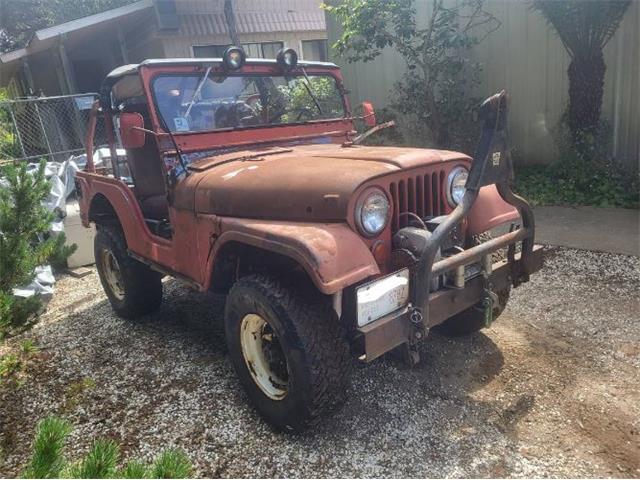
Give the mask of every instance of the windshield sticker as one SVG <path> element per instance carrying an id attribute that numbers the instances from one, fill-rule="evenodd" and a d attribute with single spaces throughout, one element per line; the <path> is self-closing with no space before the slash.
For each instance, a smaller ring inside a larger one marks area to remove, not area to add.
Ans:
<path id="1" fill-rule="evenodd" d="M 175 131 L 189 131 L 189 124 L 187 119 L 183 117 L 176 117 L 173 119 L 175 127 Z"/>

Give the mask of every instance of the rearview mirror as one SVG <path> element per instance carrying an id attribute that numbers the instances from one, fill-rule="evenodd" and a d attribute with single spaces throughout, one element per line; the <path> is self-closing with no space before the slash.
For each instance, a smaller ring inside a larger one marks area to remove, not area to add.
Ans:
<path id="1" fill-rule="evenodd" d="M 120 127 L 120 135 L 123 147 L 126 149 L 131 148 L 140 148 L 144 146 L 145 142 L 145 132 L 139 129 L 144 128 L 144 120 L 141 114 L 136 112 L 127 112 L 121 114 L 119 119 Z"/>
<path id="2" fill-rule="evenodd" d="M 363 117 L 364 122 L 368 127 L 372 127 L 376 126 L 376 118 L 374 108 L 371 102 L 366 101 L 362 103 Z"/>

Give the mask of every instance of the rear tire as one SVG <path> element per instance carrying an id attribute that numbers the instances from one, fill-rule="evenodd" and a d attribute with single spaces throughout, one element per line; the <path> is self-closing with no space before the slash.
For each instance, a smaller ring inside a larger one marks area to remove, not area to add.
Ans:
<path id="1" fill-rule="evenodd" d="M 99 226 L 94 242 L 94 249 L 96 265 L 103 288 L 115 312 L 122 318 L 133 319 L 156 311 L 161 306 L 163 291 L 161 274 L 151 269 L 146 265 L 130 257 L 127 251 L 126 241 L 120 228 L 113 226 Z"/>
<path id="2" fill-rule="evenodd" d="M 240 279 L 232 288 L 227 299 L 225 311 L 225 330 L 230 356 L 240 381 L 256 410 L 271 424 L 280 430 L 300 432 L 315 424 L 321 417 L 341 405 L 345 398 L 351 358 L 343 329 L 331 307 L 317 295 L 307 294 L 299 288 L 285 287 L 280 281 L 265 275 L 252 275 Z"/>

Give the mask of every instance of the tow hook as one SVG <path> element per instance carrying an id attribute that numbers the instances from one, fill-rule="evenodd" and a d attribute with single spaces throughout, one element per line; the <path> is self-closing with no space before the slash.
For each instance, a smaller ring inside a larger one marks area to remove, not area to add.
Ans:
<path id="1" fill-rule="evenodd" d="M 497 294 L 492 291 L 488 289 L 485 289 L 483 298 L 482 303 L 484 311 L 484 323 L 486 328 L 490 327 L 494 319 L 494 306 L 499 304 L 499 300 Z"/>
<path id="2" fill-rule="evenodd" d="M 423 321 L 423 318 L 422 313 L 419 309 L 414 307 L 410 307 L 410 319 L 411 321 L 415 326 L 422 325 Z"/>
<path id="3" fill-rule="evenodd" d="M 414 344 L 424 339 L 426 335 L 427 331 L 424 324 L 423 320 L 423 316 L 421 310 L 415 307 L 410 307 L 410 313 L 409 317 L 413 327 L 412 342 Z"/>
<path id="4" fill-rule="evenodd" d="M 409 319 L 412 327 L 412 331 L 408 341 L 398 346 L 395 350 L 396 353 L 405 364 L 410 368 L 416 365 L 420 362 L 420 355 L 417 348 L 417 344 L 424 339 L 428 330 L 425 327 L 423 320 L 423 315 L 421 309 L 414 307 L 410 304 L 408 308 L 409 314 Z"/>

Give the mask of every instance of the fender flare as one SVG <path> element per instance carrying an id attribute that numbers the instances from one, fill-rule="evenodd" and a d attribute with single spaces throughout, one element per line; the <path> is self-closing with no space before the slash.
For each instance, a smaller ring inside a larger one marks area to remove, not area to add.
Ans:
<path id="1" fill-rule="evenodd" d="M 171 242 L 161 238 L 153 237 L 146 224 L 140 208 L 134 194 L 125 184 L 115 179 L 85 172 L 78 172 L 76 178 L 83 194 L 80 200 L 81 219 L 84 226 L 88 227 L 90 223 L 89 213 L 94 200 L 100 195 L 106 199 L 113 209 L 123 229 L 128 247 L 131 251 L 148 258 L 156 259 L 162 255 L 167 256 L 171 250 Z"/>
<path id="2" fill-rule="evenodd" d="M 478 196 L 467 217 L 467 230 L 470 235 L 478 235 L 507 222 L 517 222 L 520 218 L 519 213 L 515 207 L 505 202 L 499 194 L 495 185 L 491 185 L 480 188 Z"/>
<path id="3" fill-rule="evenodd" d="M 307 273 L 314 284 L 323 294 L 332 295 L 355 283 L 381 272 L 368 247 L 358 235 L 345 223 L 322 223 L 283 222 L 246 219 L 232 219 L 219 217 L 221 233 L 213 244 L 207 263 L 207 271 L 211 273 L 218 255 L 223 247 L 230 242 L 237 242 L 289 257 L 298 263 Z M 208 289 L 210 285 L 206 284 L 204 288 Z"/>

